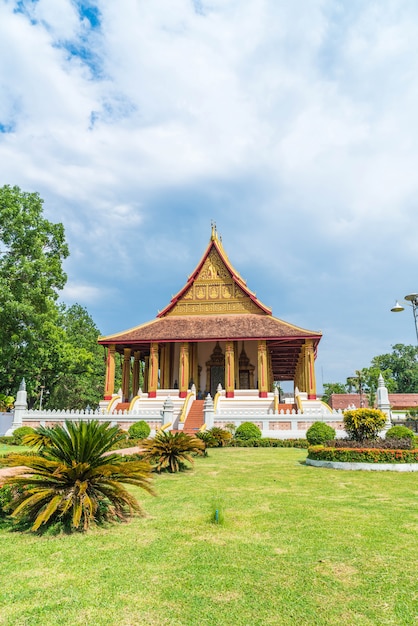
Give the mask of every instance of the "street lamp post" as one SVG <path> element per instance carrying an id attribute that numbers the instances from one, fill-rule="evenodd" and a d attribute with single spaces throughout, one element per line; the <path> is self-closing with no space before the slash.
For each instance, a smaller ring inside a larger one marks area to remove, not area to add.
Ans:
<path id="1" fill-rule="evenodd" d="M 405 296 L 404 298 L 407 302 L 408 306 L 412 307 L 413 314 L 417 339 L 417 345 L 418 343 L 418 293 L 413 293 Z M 395 306 L 391 308 L 391 312 L 399 312 L 404 311 L 404 307 L 396 300 Z"/>
<path id="2" fill-rule="evenodd" d="M 40 400 L 39 407 L 40 412 L 42 409 L 43 396 L 45 387 L 44 385 L 41 385 Z"/>

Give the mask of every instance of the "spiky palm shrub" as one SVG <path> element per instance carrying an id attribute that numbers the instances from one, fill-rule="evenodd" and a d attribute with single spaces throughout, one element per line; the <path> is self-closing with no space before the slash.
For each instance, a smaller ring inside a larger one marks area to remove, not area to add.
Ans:
<path id="1" fill-rule="evenodd" d="M 94 421 L 75 423 L 67 420 L 65 427 L 57 425 L 51 428 L 40 427 L 23 441 L 37 449 L 34 453 L 9 455 L 3 462 L 10 466 L 26 466 L 25 474 L 12 477 L 5 482 L 15 490 L 9 508 L 14 519 L 34 531 L 45 530 L 50 526 L 57 526 L 68 531 L 85 531 L 94 523 L 127 519 L 135 513 L 143 512 L 135 497 L 121 484 L 126 483 L 141 487 L 151 493 L 151 467 L 147 461 L 125 461 L 121 455 L 108 452 L 114 444 L 125 436 L 117 426 L 113 427 Z"/>
<path id="2" fill-rule="evenodd" d="M 141 444 L 143 451 L 143 458 L 150 461 L 158 472 L 166 470 L 173 473 L 178 472 L 187 468 L 187 463 L 194 464 L 193 455 L 204 455 L 205 449 L 205 445 L 203 441 L 196 437 L 183 432 L 160 431 L 151 439 L 144 440 Z"/>

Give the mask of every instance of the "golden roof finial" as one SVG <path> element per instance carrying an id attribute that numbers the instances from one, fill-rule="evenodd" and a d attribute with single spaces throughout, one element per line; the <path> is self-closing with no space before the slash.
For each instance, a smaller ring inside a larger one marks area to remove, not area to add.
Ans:
<path id="1" fill-rule="evenodd" d="M 212 241 L 217 239 L 217 237 L 216 222 L 213 220 L 211 220 L 211 239 Z"/>

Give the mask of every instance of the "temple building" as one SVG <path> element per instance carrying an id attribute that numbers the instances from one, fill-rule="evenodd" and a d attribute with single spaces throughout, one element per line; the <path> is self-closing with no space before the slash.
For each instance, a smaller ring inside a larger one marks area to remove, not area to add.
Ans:
<path id="1" fill-rule="evenodd" d="M 215 226 L 212 226 L 211 238 L 203 256 L 183 287 L 153 320 L 130 329 L 99 338 L 99 343 L 107 349 L 104 400 L 110 403 L 115 396 L 115 360 L 118 353 L 122 361 L 122 395 L 118 397 L 122 403 L 128 403 L 141 394 L 152 400 L 166 390 L 168 395 L 185 398 L 193 386 L 197 398 L 203 398 L 210 394 L 213 399 L 219 389 L 224 390 L 225 401 L 250 389 L 253 397 L 265 398 L 273 392 L 274 385 L 283 381 L 293 381 L 295 387 L 309 400 L 316 400 L 315 359 L 321 333 L 304 329 L 274 317 L 270 308 L 261 303 L 229 261 Z"/>

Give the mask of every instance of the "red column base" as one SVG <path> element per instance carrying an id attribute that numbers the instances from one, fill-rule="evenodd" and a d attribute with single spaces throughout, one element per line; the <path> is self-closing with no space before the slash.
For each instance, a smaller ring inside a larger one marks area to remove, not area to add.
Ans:
<path id="1" fill-rule="evenodd" d="M 317 398 L 316 394 L 308 394 L 307 398 L 310 400 L 316 400 Z"/>
<path id="2" fill-rule="evenodd" d="M 182 398 L 186 398 L 187 396 L 187 391 L 180 391 L 179 393 L 179 397 Z"/>
<path id="3" fill-rule="evenodd" d="M 157 394 L 157 392 L 155 391 L 149 391 L 148 393 L 148 397 L 151 398 L 156 398 Z"/>
<path id="4" fill-rule="evenodd" d="M 226 398 L 233 398 L 234 396 L 234 391 L 226 391 L 226 395 L 225 393 Z"/>
<path id="5" fill-rule="evenodd" d="M 268 396 L 268 392 L 264 391 L 260 391 L 259 393 L 259 397 L 262 398 L 267 398 Z"/>
<path id="6" fill-rule="evenodd" d="M 112 399 L 112 395 L 105 395 L 104 398 L 105 401 L 110 401 Z"/>

